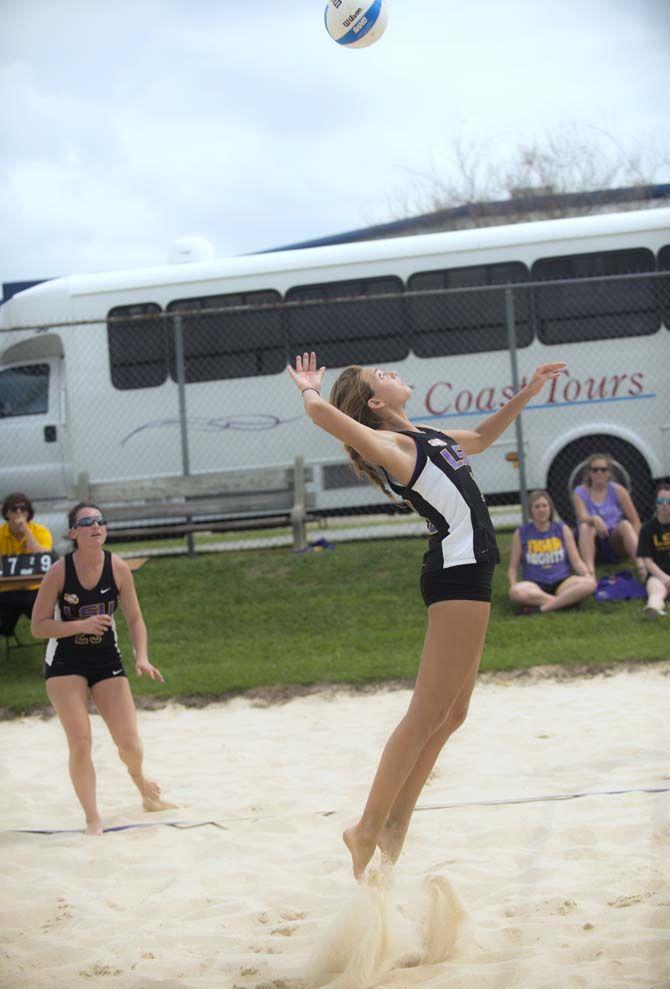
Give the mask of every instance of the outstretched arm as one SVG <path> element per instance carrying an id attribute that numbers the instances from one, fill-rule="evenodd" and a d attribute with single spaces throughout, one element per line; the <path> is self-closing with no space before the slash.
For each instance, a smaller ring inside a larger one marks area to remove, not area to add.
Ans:
<path id="1" fill-rule="evenodd" d="M 306 412 L 315 424 L 358 452 L 366 461 L 383 467 L 404 484 L 410 479 L 415 464 L 415 454 L 413 446 L 410 451 L 405 438 L 386 430 L 375 430 L 361 423 L 339 410 L 321 397 L 321 388 L 325 367 L 317 368 L 316 353 L 297 355 L 295 371 L 289 364 L 288 371 L 297 388 L 301 391 Z"/>
<path id="2" fill-rule="evenodd" d="M 564 370 L 567 365 L 563 362 L 555 362 L 539 366 L 529 383 L 523 388 L 499 410 L 488 417 L 473 430 L 462 430 L 450 431 L 449 435 L 460 445 L 466 454 L 475 454 L 484 451 L 505 431 L 531 399 L 540 393 L 546 382 L 556 379 Z"/>

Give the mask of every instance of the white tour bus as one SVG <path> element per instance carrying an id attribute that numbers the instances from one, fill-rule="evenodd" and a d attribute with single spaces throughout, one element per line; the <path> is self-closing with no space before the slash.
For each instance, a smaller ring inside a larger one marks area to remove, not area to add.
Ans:
<path id="1" fill-rule="evenodd" d="M 670 473 L 670 293 L 652 276 L 599 285 L 578 283 L 584 277 L 670 270 L 670 208 L 660 208 L 295 250 L 152 268 L 54 279 L 17 294 L 0 307 L 0 493 L 23 489 L 35 498 L 70 498 L 80 471 L 96 482 L 127 480 L 130 498 L 134 480 L 181 474 L 182 456 L 173 321 L 155 314 L 181 312 L 186 363 L 185 399 L 191 473 L 289 465 L 298 453 L 313 467 L 316 508 L 327 511 L 379 503 L 381 494 L 352 478 L 340 445 L 314 428 L 302 413 L 301 402 L 285 371 L 287 356 L 309 347 L 329 368 L 326 389 L 341 366 L 352 362 L 395 369 L 415 390 L 408 409 L 413 421 L 464 429 L 501 405 L 512 392 L 503 294 L 489 286 L 553 280 L 551 286 L 516 297 L 518 361 L 521 377 L 546 360 L 565 359 L 569 371 L 523 414 L 528 487 L 548 487 L 560 500 L 588 453 L 606 444 L 626 476 L 656 478 Z M 502 500 L 519 489 L 515 430 L 511 429 L 476 462 L 476 477 L 486 494 Z M 334 300 L 371 295 L 371 299 L 343 304 Z M 442 290 L 475 286 L 455 296 Z M 205 309 L 219 309 L 205 320 L 197 314 Z M 572 279 L 558 293 L 555 279 Z"/>

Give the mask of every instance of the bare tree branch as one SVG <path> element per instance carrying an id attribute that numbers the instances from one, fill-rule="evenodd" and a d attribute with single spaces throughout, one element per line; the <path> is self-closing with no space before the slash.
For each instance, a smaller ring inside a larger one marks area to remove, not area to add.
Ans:
<path id="1" fill-rule="evenodd" d="M 531 200 L 542 195 L 542 215 L 552 217 L 590 213 L 598 208 L 597 198 L 583 197 L 579 205 L 562 203 L 560 198 L 571 193 L 586 193 L 627 186 L 637 187 L 653 184 L 660 172 L 670 176 L 670 150 L 650 147 L 642 151 L 625 147 L 617 138 L 602 128 L 573 125 L 521 143 L 510 153 L 497 163 L 491 148 L 461 133 L 453 139 L 448 153 L 438 166 L 434 162 L 426 173 L 409 173 L 411 184 L 400 203 L 396 200 L 389 210 L 396 219 L 461 206 L 467 207 L 470 220 L 475 226 L 501 221 L 492 217 L 485 204 L 500 200 L 517 200 L 519 208 L 506 213 L 505 222 L 517 222 L 537 216 L 538 205 Z"/>

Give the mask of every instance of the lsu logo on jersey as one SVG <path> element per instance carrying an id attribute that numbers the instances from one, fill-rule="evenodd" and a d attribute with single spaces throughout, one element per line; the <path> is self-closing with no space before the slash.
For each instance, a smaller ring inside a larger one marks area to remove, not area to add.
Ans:
<path id="1" fill-rule="evenodd" d="M 112 599 L 108 601 L 84 605 L 79 608 L 77 617 L 81 620 L 97 615 L 106 615 L 113 616 L 115 611 L 115 603 Z M 74 617 L 73 612 L 74 603 L 72 607 L 65 605 L 63 609 L 63 614 L 66 620 L 70 620 Z M 76 595 L 69 595 L 77 600 L 77 604 L 79 599 Z"/>
<path id="2" fill-rule="evenodd" d="M 78 595 L 69 593 L 63 595 L 64 601 L 72 605 L 78 605 L 79 601 Z"/>
<path id="3" fill-rule="evenodd" d="M 459 444 L 452 444 L 451 448 L 447 447 L 441 450 L 440 454 L 454 470 L 458 470 L 464 467 L 469 467 L 469 461 L 467 456 Z"/>

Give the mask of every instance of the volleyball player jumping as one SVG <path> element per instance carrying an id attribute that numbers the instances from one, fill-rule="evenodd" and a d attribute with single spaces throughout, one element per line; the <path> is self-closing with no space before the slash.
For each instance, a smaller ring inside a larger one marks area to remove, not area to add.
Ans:
<path id="1" fill-rule="evenodd" d="M 287 368 L 303 397 L 305 410 L 315 424 L 343 442 L 356 470 L 389 494 L 389 489 L 410 504 L 428 523 L 431 536 L 421 571 L 421 589 L 428 613 L 428 625 L 415 686 L 408 710 L 387 741 L 362 816 L 357 824 L 344 831 L 343 838 L 351 854 L 354 876 L 360 880 L 377 846 L 384 857 L 394 863 L 401 852 L 413 809 L 436 759 L 448 738 L 465 720 L 480 661 L 489 616 L 494 566 L 499 560 L 494 531 L 485 503 L 472 474 L 468 457 L 486 450 L 515 419 L 527 403 L 566 367 L 562 362 L 541 365 L 528 384 L 503 406 L 472 430 L 455 430 L 449 433 L 411 423 L 404 408 L 412 390 L 393 372 L 354 366 L 346 368 L 333 383 L 329 402 L 320 396 L 325 367 L 318 367 L 315 352 L 297 357 L 295 369 Z"/>

